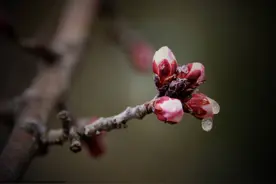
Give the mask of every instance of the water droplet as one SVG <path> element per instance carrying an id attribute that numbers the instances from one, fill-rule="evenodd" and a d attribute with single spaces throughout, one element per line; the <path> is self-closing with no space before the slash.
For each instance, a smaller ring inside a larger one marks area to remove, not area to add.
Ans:
<path id="1" fill-rule="evenodd" d="M 201 123 L 202 123 L 202 129 L 207 132 L 208 132 L 212 129 L 213 125 L 213 120 L 210 118 L 206 118 L 208 119 L 203 119 Z"/>

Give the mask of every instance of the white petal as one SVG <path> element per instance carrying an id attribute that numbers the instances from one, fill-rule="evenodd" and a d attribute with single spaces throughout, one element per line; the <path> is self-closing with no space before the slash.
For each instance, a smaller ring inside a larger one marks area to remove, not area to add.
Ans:
<path id="1" fill-rule="evenodd" d="M 204 110 L 208 113 L 204 116 L 206 117 L 210 115 L 211 115 L 215 114 L 213 112 L 212 104 L 208 104 L 201 106 L 203 110 Z"/>
<path id="2" fill-rule="evenodd" d="M 175 122 L 180 122 L 182 120 L 183 114 L 184 113 L 180 114 L 178 116 L 174 116 L 171 120 L 170 118 L 170 121 Z"/>
<path id="3" fill-rule="evenodd" d="M 203 70 L 203 65 L 202 64 L 198 62 L 194 62 L 193 64 L 192 62 L 192 66 L 191 71 L 198 70 Z"/>
<path id="4" fill-rule="evenodd" d="M 207 97 L 212 106 L 213 115 L 214 114 L 218 114 L 220 111 L 220 105 L 214 100 L 208 97 Z"/>
<path id="5" fill-rule="evenodd" d="M 160 103 L 160 107 L 161 107 L 163 111 L 170 112 L 174 112 L 178 111 L 182 109 L 182 103 L 177 99 L 169 99 L 171 100 L 164 101 L 161 105 Z"/>
<path id="6" fill-rule="evenodd" d="M 153 61 L 155 61 L 157 65 L 163 61 L 165 59 L 167 59 L 169 62 L 170 63 L 175 60 L 176 60 L 174 55 L 170 49 L 166 46 L 161 47 L 159 50 L 158 49 L 155 53 L 153 59 Z"/>
<path id="7" fill-rule="evenodd" d="M 201 123 L 202 123 L 202 129 L 207 132 L 208 132 L 212 129 L 213 125 L 213 120 L 210 118 L 205 118 L 207 119 L 203 119 Z"/>

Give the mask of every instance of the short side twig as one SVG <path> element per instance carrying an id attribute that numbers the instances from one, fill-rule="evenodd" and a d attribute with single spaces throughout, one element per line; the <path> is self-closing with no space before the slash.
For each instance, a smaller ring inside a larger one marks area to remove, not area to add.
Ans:
<path id="1" fill-rule="evenodd" d="M 74 126 L 73 125 L 70 129 L 69 135 L 69 139 L 71 144 L 70 145 L 70 149 L 71 151 L 76 153 L 81 151 L 81 137 L 79 133 L 77 132 L 77 128 Z"/>
<path id="2" fill-rule="evenodd" d="M 25 40 L 20 38 L 13 25 L 8 21 L 2 17 L 0 17 L 0 34 L 1 34 L 7 37 L 10 41 L 14 43 L 19 47 L 30 54 L 41 58 L 47 63 L 52 63 L 58 59 L 61 55 L 59 54 L 55 51 L 43 44 L 35 42 L 37 41 L 35 40 Z"/>
<path id="3" fill-rule="evenodd" d="M 69 113 L 68 111 L 64 110 L 63 110 L 58 113 L 58 117 L 61 121 L 62 123 L 62 127 L 64 135 L 67 136 L 69 135 L 70 128 L 72 124 L 72 118 Z"/>
<path id="4" fill-rule="evenodd" d="M 18 96 L 17 98 L 12 98 L 14 99 L 8 100 L 0 101 L 0 116 L 13 116 L 19 107 L 19 105 L 21 100 Z"/>
<path id="5" fill-rule="evenodd" d="M 54 144 L 58 144 L 62 145 L 67 139 L 65 135 L 64 137 L 63 129 L 52 129 L 54 130 L 50 130 L 47 134 L 44 141 L 44 144 L 48 144 L 49 145 Z"/>

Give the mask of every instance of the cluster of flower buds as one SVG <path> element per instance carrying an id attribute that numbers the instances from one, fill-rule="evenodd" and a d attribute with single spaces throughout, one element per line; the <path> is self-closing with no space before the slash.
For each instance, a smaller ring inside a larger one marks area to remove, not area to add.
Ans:
<path id="1" fill-rule="evenodd" d="M 165 45 L 155 52 L 152 65 L 154 76 L 154 81 L 157 88 L 159 92 L 158 98 L 154 101 L 153 106 L 154 112 L 159 120 L 167 123 L 174 124 L 180 122 L 184 114 L 184 112 L 192 115 L 198 119 L 202 120 L 202 128 L 206 131 L 210 131 L 212 127 L 214 115 L 219 113 L 220 107 L 218 103 L 214 100 L 201 93 L 195 91 L 199 86 L 205 82 L 205 69 L 204 65 L 198 62 L 193 62 L 186 65 L 178 66 L 177 61 L 172 51 Z"/>

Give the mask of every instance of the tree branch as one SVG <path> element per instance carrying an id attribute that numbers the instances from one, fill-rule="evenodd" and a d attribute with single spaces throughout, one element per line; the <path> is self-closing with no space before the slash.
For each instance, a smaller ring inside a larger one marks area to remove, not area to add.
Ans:
<path id="1" fill-rule="evenodd" d="M 89 28 L 96 9 L 96 0 L 69 0 L 61 17 L 58 29 L 51 43 L 48 48 L 56 53 L 62 54 L 54 64 L 45 66 L 42 71 L 40 70 L 30 87 L 23 93 L 22 98 L 25 101 L 22 110 L 17 114 L 15 126 L 9 140 L 0 157 L 0 181 L 14 181 L 19 179 L 23 174 L 38 150 L 41 135 L 45 134 L 49 113 L 56 106 L 59 99 L 66 91 L 68 89 L 70 78 L 81 53 L 88 35 L 89 34 L 88 29 Z"/>
<path id="2" fill-rule="evenodd" d="M 47 46 L 40 43 L 36 43 L 36 41 L 34 40 L 24 40 L 16 42 L 18 46 L 27 52 L 27 53 L 32 54 L 32 55 L 43 59 L 44 62 L 47 63 L 51 64 L 58 60 L 62 55 L 56 51 L 52 50 L 52 49 L 47 47 Z"/>
<path id="3" fill-rule="evenodd" d="M 62 145 L 64 142 L 68 140 L 68 137 L 64 135 L 63 129 L 52 129 L 54 130 L 50 130 L 47 134 L 44 141 L 43 140 L 44 144 L 46 144 L 50 145 L 55 144 Z"/>
<path id="4" fill-rule="evenodd" d="M 133 119 L 137 119 L 141 120 L 145 116 L 153 112 L 153 103 L 155 97 L 152 101 L 133 107 L 128 107 L 122 112 L 114 116 L 108 117 L 102 117 L 93 122 L 89 124 L 90 118 L 84 118 L 76 120 L 74 124 L 70 128 L 69 134 L 67 136 L 64 132 L 64 129 L 58 129 L 50 130 L 47 134 L 45 139 L 44 144 L 49 145 L 61 145 L 65 142 L 69 140 L 71 141 L 70 147 L 71 151 L 76 152 L 81 151 L 81 141 L 88 137 L 92 136 L 96 134 L 100 134 L 101 131 L 109 131 L 122 128 L 127 128 L 127 122 Z M 69 113 L 65 111 L 62 111 L 63 116 L 62 122 L 64 119 L 68 119 L 71 117 L 68 117 Z"/>
<path id="5" fill-rule="evenodd" d="M 127 122 L 128 121 L 132 119 L 143 119 L 144 116 L 153 112 L 152 106 L 152 102 L 149 102 L 144 104 L 135 106 L 136 107 L 127 107 L 124 111 L 117 115 L 105 118 L 100 118 L 91 124 L 85 126 L 83 130 L 83 134 L 87 136 L 90 136 L 97 133 L 97 132 L 104 131 L 111 131 L 111 130 L 123 127 Z"/>

